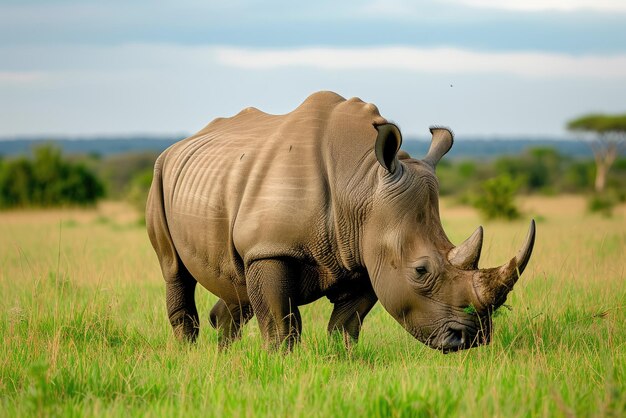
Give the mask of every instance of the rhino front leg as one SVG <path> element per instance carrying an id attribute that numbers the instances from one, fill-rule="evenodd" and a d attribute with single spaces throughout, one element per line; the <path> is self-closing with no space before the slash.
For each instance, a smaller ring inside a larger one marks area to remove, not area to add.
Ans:
<path id="1" fill-rule="evenodd" d="M 329 334 L 342 333 L 344 343 L 347 347 L 358 341 L 358 339 L 363 320 L 378 300 L 372 288 L 366 290 L 355 294 L 344 294 L 336 298 L 330 298 L 334 305 L 328 326 L 328 330 Z"/>
<path id="2" fill-rule="evenodd" d="M 243 305 L 238 303 L 234 304 L 227 304 L 224 300 L 220 299 L 214 306 L 211 311 L 209 316 L 209 320 L 211 324 L 219 333 L 218 341 L 220 346 L 225 347 L 241 337 L 241 328 L 251 319 L 254 314 L 251 305 Z"/>
<path id="3" fill-rule="evenodd" d="M 267 344 L 272 348 L 278 348 L 284 343 L 290 351 L 299 340 L 301 332 L 301 316 L 296 304 L 294 285 L 297 281 L 296 273 L 296 262 L 288 259 L 265 259 L 251 263 L 246 272 L 247 287 L 249 299 L 259 324 L 261 332 Z"/>

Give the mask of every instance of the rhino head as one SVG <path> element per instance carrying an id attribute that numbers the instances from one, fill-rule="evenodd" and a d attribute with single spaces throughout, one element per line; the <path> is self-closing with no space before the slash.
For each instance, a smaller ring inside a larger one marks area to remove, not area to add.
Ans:
<path id="1" fill-rule="evenodd" d="M 362 244 L 363 258 L 375 292 L 384 308 L 413 336 L 430 347 L 448 352 L 489 343 L 492 329 L 491 314 L 503 303 L 529 261 L 535 240 L 535 224 L 532 220 L 526 240 L 519 253 L 503 266 L 485 269 L 478 268 L 484 232 L 480 226 L 468 239 L 458 246 L 452 244 L 443 230 L 439 214 L 438 183 L 435 173 L 437 163 L 453 144 L 453 135 L 447 128 L 431 128 L 432 140 L 428 154 L 421 160 L 411 158 L 400 150 L 401 134 L 397 127 L 391 124 L 377 126 L 378 134 L 374 152 L 382 168 L 378 170 L 378 185 L 374 194 L 370 214 L 364 227 Z"/>

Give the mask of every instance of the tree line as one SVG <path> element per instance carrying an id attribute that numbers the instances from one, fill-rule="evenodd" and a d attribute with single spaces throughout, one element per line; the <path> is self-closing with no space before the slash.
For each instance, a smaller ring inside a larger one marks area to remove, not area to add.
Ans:
<path id="1" fill-rule="evenodd" d="M 130 200 L 140 207 L 147 194 L 152 179 L 152 168 L 158 154 L 153 152 L 120 154 L 102 158 L 95 155 L 63 156 L 60 150 L 50 145 L 42 145 L 34 149 L 31 156 L 0 160 L 0 207 L 44 207 L 70 205 L 89 205 L 104 197 Z M 517 193 L 538 193 L 548 195 L 567 193 L 589 193 L 595 189 L 596 164 L 593 159 L 579 159 L 562 155 L 554 148 L 541 147 L 528 149 L 519 156 L 503 156 L 483 163 L 472 160 L 442 160 L 437 168 L 437 175 L 440 181 L 440 192 L 442 196 L 455 196 L 460 202 L 469 203 L 480 194 L 486 182 L 497 178 L 500 183 L 509 183 L 505 188 L 513 190 Z M 605 178 L 605 188 L 620 200 L 626 199 L 626 158 L 616 158 L 612 168 Z"/>
<path id="2" fill-rule="evenodd" d="M 588 115 L 569 122 L 568 129 L 592 134 L 591 143 L 595 159 L 579 159 L 560 154 L 557 149 L 548 147 L 529 148 L 519 156 L 504 156 L 485 162 L 478 163 L 474 160 L 442 160 L 437 168 L 441 196 L 455 196 L 459 202 L 476 206 L 488 217 L 514 218 L 519 214 L 514 205 L 514 197 L 519 193 L 559 194 L 564 193 L 594 193 L 591 203 L 603 208 L 626 200 L 626 159 L 618 157 L 626 132 L 626 115 Z M 64 156 L 56 146 L 43 144 L 34 148 L 31 156 L 6 159 L 0 158 L 0 208 L 65 206 L 72 205 L 93 205 L 99 198 L 125 199 L 133 203 L 138 209 L 143 210 L 152 178 L 152 168 L 158 152 L 135 152 L 101 157 L 97 155 Z"/>

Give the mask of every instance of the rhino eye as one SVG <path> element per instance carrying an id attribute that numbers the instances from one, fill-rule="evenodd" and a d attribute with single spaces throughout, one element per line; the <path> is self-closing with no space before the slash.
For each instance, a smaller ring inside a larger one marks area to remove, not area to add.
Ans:
<path id="1" fill-rule="evenodd" d="M 427 273 L 427 271 L 426 267 L 422 266 L 417 266 L 415 270 L 419 275 L 423 275 Z"/>

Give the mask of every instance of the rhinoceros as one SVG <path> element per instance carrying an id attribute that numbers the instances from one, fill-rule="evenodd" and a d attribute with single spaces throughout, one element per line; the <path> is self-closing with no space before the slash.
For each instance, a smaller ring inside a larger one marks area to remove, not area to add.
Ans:
<path id="1" fill-rule="evenodd" d="M 491 314 L 506 298 L 530 259 L 535 237 L 534 220 L 520 252 L 501 268 L 477 269 L 484 234 L 481 226 L 463 243 L 454 247 L 444 231 L 440 219 L 435 166 L 453 144 L 453 132 L 443 127 L 431 127 L 432 141 L 425 159 L 414 159 L 401 149 L 401 133 L 398 127 L 381 116 L 376 106 L 356 98 L 347 100 L 332 92 L 315 92 L 298 107 L 285 115 L 271 115 L 250 107 L 232 117 L 215 119 L 199 132 L 165 150 L 156 161 L 146 212 L 147 229 L 165 280 L 167 312 L 177 338 L 194 341 L 200 329 L 194 294 L 197 282 L 220 299 L 210 311 L 210 324 L 219 331 L 219 345 L 227 345 L 241 336 L 241 327 L 255 315 L 267 347 L 292 346 L 301 339 L 302 323 L 298 307 L 325 296 L 334 305 L 328 325 L 329 333 L 339 332 L 349 344 L 358 339 L 363 320 L 377 302 L 415 338 L 433 348 L 448 352 L 489 343 L 491 334 Z"/>

